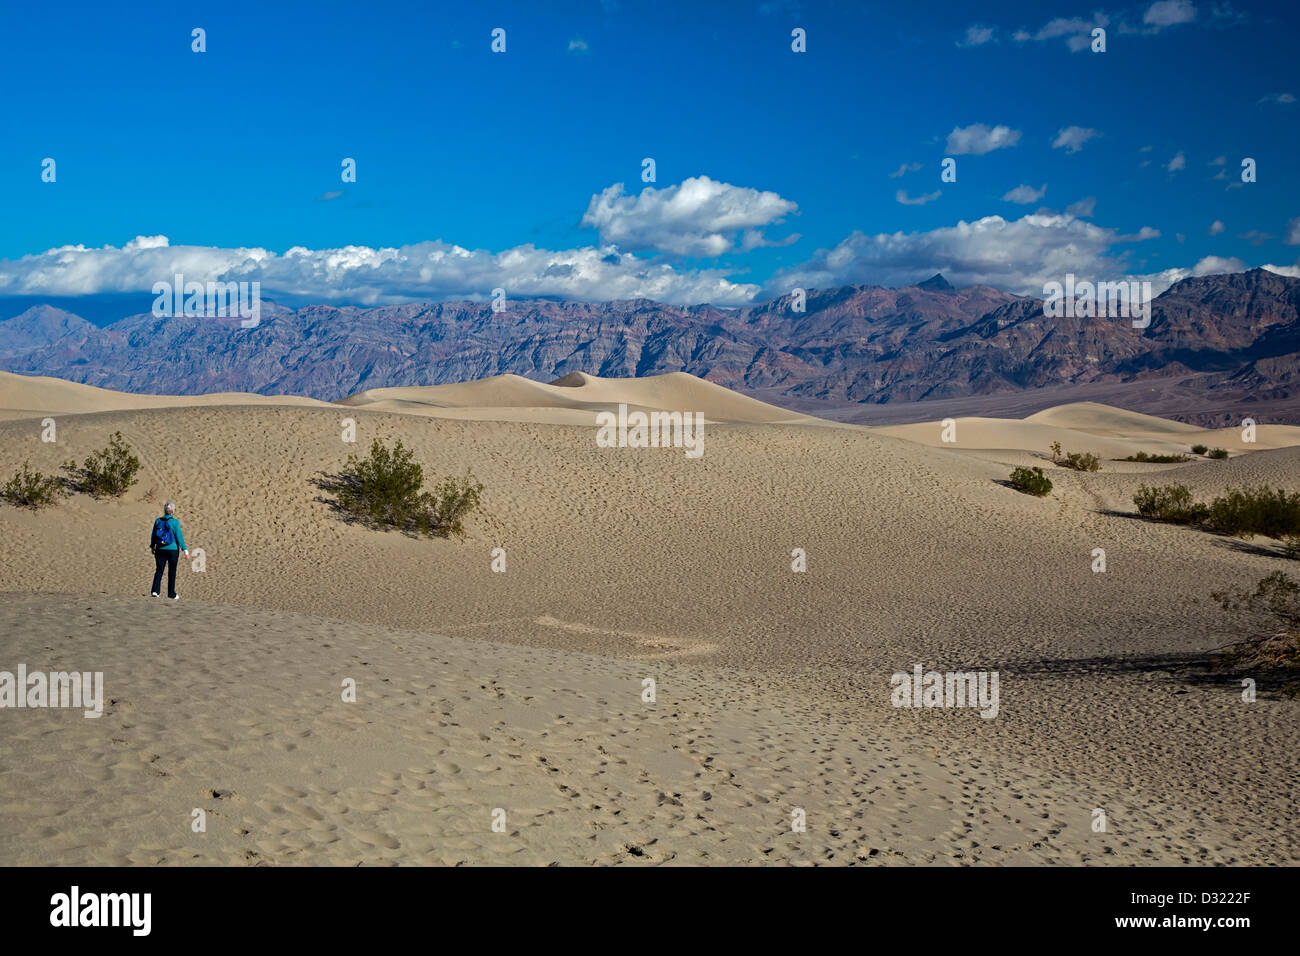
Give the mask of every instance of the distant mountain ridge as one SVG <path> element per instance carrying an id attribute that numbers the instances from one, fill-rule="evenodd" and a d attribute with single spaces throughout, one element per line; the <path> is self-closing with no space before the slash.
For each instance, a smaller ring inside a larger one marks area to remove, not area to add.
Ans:
<path id="1" fill-rule="evenodd" d="M 602 303 L 517 300 L 498 315 L 485 303 L 408 304 L 370 308 L 315 305 L 293 310 L 264 302 L 260 327 L 243 331 L 235 319 L 132 315 L 100 328 L 67 311 L 42 304 L 0 323 L 0 369 L 50 376 L 123 391 L 175 394 L 240 391 L 336 399 L 365 389 L 455 383 L 509 372 L 546 383 L 575 371 L 618 378 L 683 371 L 743 392 L 761 390 L 764 400 L 809 404 L 888 403 L 960 398 L 1059 386 L 1194 377 L 1197 389 L 1235 401 L 1300 396 L 1300 281 L 1258 269 L 1249 272 L 1183 279 L 1153 301 L 1149 329 L 1134 330 L 1129 319 L 1046 317 L 1039 299 L 1015 296 L 984 285 L 955 290 L 940 274 L 903 289 L 857 286 L 808 291 L 803 312 L 789 296 L 736 311 L 707 306 L 677 307 L 642 299 Z"/>

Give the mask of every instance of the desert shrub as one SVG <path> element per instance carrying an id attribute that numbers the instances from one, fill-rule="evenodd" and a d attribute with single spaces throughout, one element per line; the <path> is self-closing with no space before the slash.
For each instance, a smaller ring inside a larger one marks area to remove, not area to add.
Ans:
<path id="1" fill-rule="evenodd" d="M 350 454 L 343 467 L 336 490 L 340 506 L 347 512 L 375 523 L 398 526 L 416 513 L 423 481 L 423 467 L 413 460 L 413 453 L 398 439 L 392 451 L 376 438 L 366 459 Z"/>
<path id="2" fill-rule="evenodd" d="M 1152 454 L 1140 451 L 1135 454 L 1118 460 L 1132 462 L 1159 463 L 1183 463 L 1190 460 L 1188 456 L 1180 454 Z"/>
<path id="3" fill-rule="evenodd" d="M 1100 463 L 1098 457 L 1090 453 L 1072 453 L 1067 454 L 1060 460 L 1059 464 L 1067 468 L 1080 471 L 1096 472 L 1100 470 Z"/>
<path id="4" fill-rule="evenodd" d="M 414 452 L 398 440 L 391 450 L 376 438 L 366 458 L 350 455 L 338 475 L 327 476 L 316 484 L 336 495 L 334 505 L 343 512 L 370 525 L 389 527 L 435 536 L 464 535 L 463 519 L 479 507 L 484 486 L 467 473 L 463 478 L 449 477 L 442 479 L 432 492 L 423 491 L 424 469 L 414 458 Z"/>
<path id="5" fill-rule="evenodd" d="M 1205 453 L 1210 459 L 1219 460 L 1227 459 L 1229 455 L 1228 451 L 1222 448 L 1214 448 Z"/>
<path id="6" fill-rule="evenodd" d="M 1053 486 L 1051 480 L 1045 476 L 1041 467 L 1016 467 L 1010 475 L 1010 483 L 1017 490 L 1027 494 L 1042 497 L 1051 492 Z"/>
<path id="7" fill-rule="evenodd" d="M 464 538 L 463 518 L 479 508 L 484 487 L 468 473 L 462 477 L 447 476 L 437 485 L 432 493 L 426 492 L 421 495 L 421 506 L 419 512 L 419 520 L 422 524 L 421 531 L 442 536 L 453 535 Z"/>
<path id="8" fill-rule="evenodd" d="M 1059 441 L 1055 441 L 1050 445 L 1051 457 L 1052 464 L 1056 464 L 1062 453 L 1062 447 Z"/>
<path id="9" fill-rule="evenodd" d="M 37 509 L 54 503 L 60 495 L 63 483 L 58 477 L 44 475 L 40 472 L 31 470 L 29 462 L 24 462 L 22 468 L 11 477 L 0 490 L 0 494 L 12 504 Z"/>
<path id="10" fill-rule="evenodd" d="M 1203 521 L 1208 510 L 1205 505 L 1195 502 L 1189 489 L 1183 485 L 1170 485 L 1162 487 L 1150 487 L 1141 484 L 1133 499 L 1139 513 L 1144 517 L 1181 524 L 1197 524 Z"/>
<path id="11" fill-rule="evenodd" d="M 1243 537 L 1258 535 L 1281 539 L 1300 535 L 1300 493 L 1289 494 L 1280 488 L 1275 490 L 1262 487 L 1257 489 L 1234 490 L 1223 496 L 1215 498 L 1209 506 L 1204 522 L 1209 529 L 1225 534 Z"/>
<path id="12" fill-rule="evenodd" d="M 1283 677 L 1283 690 L 1292 697 L 1300 693 L 1300 584 L 1282 572 L 1274 572 L 1258 582 L 1254 590 L 1232 589 L 1212 595 L 1226 611 L 1241 614 L 1249 633 L 1243 639 L 1230 643 L 1221 649 L 1220 665 L 1238 670 L 1258 671 Z"/>
<path id="13" fill-rule="evenodd" d="M 108 446 L 86 458 L 82 466 L 78 468 L 73 460 L 63 465 L 69 485 L 76 490 L 85 492 L 98 497 L 117 497 L 125 493 L 136 480 L 136 475 L 140 468 L 140 462 L 118 431 L 112 435 Z"/>
<path id="14" fill-rule="evenodd" d="M 1205 445 L 1202 444 L 1192 445 L 1191 451 L 1197 455 L 1205 455 L 1208 449 Z"/>

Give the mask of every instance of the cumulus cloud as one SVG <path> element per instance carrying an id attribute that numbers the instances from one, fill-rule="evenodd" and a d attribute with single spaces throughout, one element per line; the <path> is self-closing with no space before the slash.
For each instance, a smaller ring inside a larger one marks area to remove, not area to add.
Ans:
<path id="1" fill-rule="evenodd" d="M 940 198 L 942 194 L 939 190 L 913 198 L 909 198 L 905 190 L 900 189 L 896 193 L 896 201 L 901 204 L 908 205 L 923 205 Z"/>
<path id="2" fill-rule="evenodd" d="M 569 40 L 567 49 L 569 52 L 582 53 L 589 52 L 589 45 L 585 39 L 578 37 Z"/>
<path id="3" fill-rule="evenodd" d="M 902 285 L 915 280 L 916 275 L 941 272 L 956 285 L 987 284 L 1019 293 L 1041 295 L 1043 283 L 1071 272 L 1103 279 L 1119 278 L 1127 273 L 1124 253 L 1116 250 L 1123 244 L 1158 235 L 1157 231 L 1146 226 L 1135 236 L 1128 236 L 1069 215 L 1050 213 L 1033 213 L 1012 221 L 996 215 L 928 231 L 869 234 L 857 230 L 832 248 L 819 250 L 807 263 L 779 272 L 767 285 L 768 294 L 778 294 L 792 287 L 824 288 L 847 284 Z"/>
<path id="4" fill-rule="evenodd" d="M 1300 216 L 1290 220 L 1287 225 L 1287 233 L 1284 242 L 1289 245 L 1300 245 Z"/>
<path id="5" fill-rule="evenodd" d="M 1052 144 L 1052 148 L 1064 148 L 1070 153 L 1077 153 L 1087 141 L 1100 135 L 1096 129 L 1076 126 L 1070 126 L 1059 130 Z"/>
<path id="6" fill-rule="evenodd" d="M 550 297 L 594 301 L 645 297 L 676 304 L 711 302 L 720 305 L 742 305 L 755 299 L 760 286 L 733 282 L 720 270 L 687 270 L 625 254 L 612 245 L 555 251 L 524 245 L 497 252 L 472 250 L 436 240 L 393 248 L 348 247 L 314 250 L 296 246 L 279 255 L 264 249 L 169 245 L 165 236 L 136 238 L 122 247 L 66 246 L 12 260 L 0 260 L 0 295 L 74 296 L 110 292 L 150 292 L 154 284 L 183 273 L 187 281 L 261 281 L 263 296 L 274 299 L 376 305 L 409 301 L 490 298 L 492 288 L 504 288 L 509 298 Z"/>
<path id="7" fill-rule="evenodd" d="M 982 155 L 1001 148 L 1013 147 L 1019 142 L 1021 132 L 1002 125 L 991 127 L 984 124 L 975 124 L 964 128 L 956 126 L 947 137 L 946 152 L 951 155 Z"/>
<path id="8" fill-rule="evenodd" d="M 603 244 L 616 245 L 624 251 L 655 251 L 690 257 L 717 257 L 735 249 L 737 235 L 747 230 L 761 237 L 761 228 L 781 222 L 785 216 L 798 210 L 797 204 L 772 192 L 736 186 L 699 176 L 662 189 L 647 187 L 637 196 L 626 195 L 624 184 L 616 183 L 592 197 L 580 225 L 597 229 Z"/>
<path id="9" fill-rule="evenodd" d="M 1300 278 L 1300 259 L 1297 263 L 1287 266 L 1282 265 L 1266 264 L 1260 268 L 1273 272 L 1277 274 L 1294 278 Z"/>
<path id="10" fill-rule="evenodd" d="M 1022 184 L 1007 192 L 1002 198 L 1005 201 L 1021 204 L 1028 204 L 1036 202 L 1042 198 L 1046 191 L 1045 184 L 1037 190 L 1027 184 Z"/>
<path id="11" fill-rule="evenodd" d="M 1186 161 L 1184 152 L 1180 151 L 1165 165 L 1165 169 L 1171 173 L 1183 170 L 1186 166 Z"/>
<path id="12" fill-rule="evenodd" d="M 1224 223 L 1219 220 L 1214 220 L 1207 229 L 1207 234 L 1211 236 L 1215 236 L 1220 234 L 1225 231 L 1226 227 Z"/>
<path id="13" fill-rule="evenodd" d="M 1232 273 L 1244 271 L 1248 268 L 1244 261 L 1236 257 L 1207 256 L 1197 262 L 1192 271 L 1192 275 L 1199 276 Z"/>

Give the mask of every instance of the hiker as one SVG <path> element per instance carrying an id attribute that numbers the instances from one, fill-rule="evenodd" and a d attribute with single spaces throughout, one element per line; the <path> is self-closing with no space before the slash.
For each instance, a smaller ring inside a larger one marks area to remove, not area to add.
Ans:
<path id="1" fill-rule="evenodd" d="M 164 508 L 164 515 L 155 519 L 150 538 L 150 548 L 155 558 L 155 572 L 151 589 L 151 596 L 158 597 L 164 566 L 168 569 L 168 597 L 172 600 L 177 600 L 179 596 L 176 592 L 176 576 L 179 554 L 183 553 L 188 561 L 189 555 L 179 522 L 174 516 L 175 502 L 167 501 Z"/>

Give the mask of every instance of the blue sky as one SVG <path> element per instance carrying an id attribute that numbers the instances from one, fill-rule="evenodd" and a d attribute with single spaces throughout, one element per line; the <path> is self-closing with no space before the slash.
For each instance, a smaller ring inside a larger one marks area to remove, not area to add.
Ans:
<path id="1" fill-rule="evenodd" d="M 1298 22 L 1295 4 L 1172 0 L 1099 8 L 1069 3 L 607 3 L 446 4 L 411 3 L 10 5 L 0 37 L 0 87 L 6 91 L 0 154 L 0 295 L 143 291 L 178 268 L 199 279 L 260 278 L 266 291 L 307 300 L 369 302 L 488 296 L 499 285 L 510 294 L 602 299 L 644 294 L 669 301 L 744 304 L 803 286 L 907 283 L 941 270 L 959 285 L 983 282 L 1023 293 L 1066 271 L 1097 278 L 1144 276 L 1164 285 L 1186 274 L 1268 265 L 1300 275 Z M 1258 181 L 1240 183 L 1242 158 L 1257 160 Z M 1095 25 L 1106 29 L 1106 53 L 1086 47 Z M 357 182 L 340 181 L 342 158 L 357 160 Z M 791 51 L 791 29 L 807 31 L 807 53 Z M 941 161 L 956 159 L 957 182 L 940 182 Z M 642 158 L 656 160 L 656 183 L 641 182 Z M 491 30 L 506 30 L 506 53 L 491 52 Z M 191 51 L 193 28 L 206 30 L 206 53 Z M 55 182 L 41 181 L 44 158 L 55 159 Z"/>

